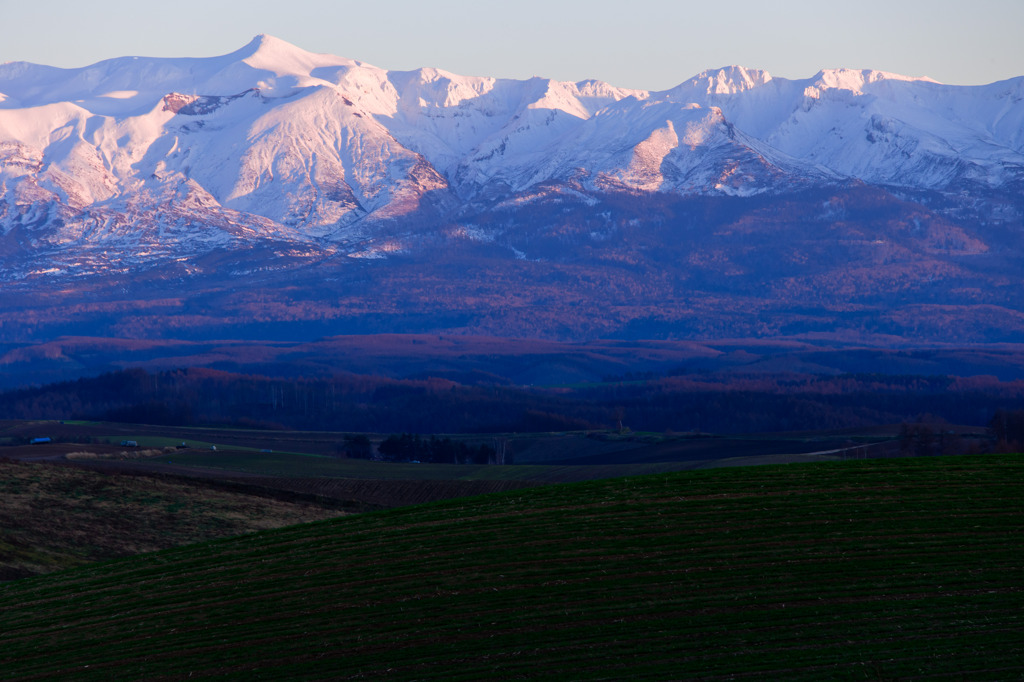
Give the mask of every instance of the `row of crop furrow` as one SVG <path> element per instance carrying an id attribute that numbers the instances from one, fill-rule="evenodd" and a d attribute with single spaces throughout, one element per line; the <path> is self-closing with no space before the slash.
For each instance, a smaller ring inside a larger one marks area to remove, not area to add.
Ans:
<path id="1" fill-rule="evenodd" d="M 274 619 L 269 619 L 270 626 L 266 629 L 271 632 L 278 630 L 272 623 L 279 622 L 287 623 L 290 620 L 294 620 L 298 623 L 307 621 L 308 612 L 300 612 L 301 617 L 291 614 L 285 613 Z M 540 620 L 540 624 L 557 622 L 556 617 L 557 613 L 546 612 L 542 612 L 538 614 Z M 438 599 L 446 599 L 450 597 L 446 595 L 442 595 L 435 597 L 432 601 L 428 600 L 426 604 L 427 609 L 425 617 L 429 617 L 430 610 L 436 608 L 438 604 Z M 750 612 L 743 613 L 743 610 L 748 611 L 753 609 L 747 608 L 736 612 L 740 622 L 748 622 L 750 619 Z M 581 602 L 578 604 L 567 604 L 572 610 L 579 609 L 583 609 L 587 602 L 587 595 L 581 595 Z M 715 614 L 719 622 L 728 622 L 729 618 L 720 610 Z M 487 602 L 485 601 L 481 603 L 474 599 L 474 603 L 478 606 L 485 606 Z M 372 611 L 369 613 L 358 613 L 359 609 L 356 609 L 356 615 L 372 615 Z M 526 624 L 530 627 L 539 627 L 537 622 Z M 839 612 L 847 611 L 846 616 L 850 615 L 849 608 L 846 609 L 840 608 Z M 528 599 L 529 595 L 520 594 L 518 598 L 524 598 Z M 252 619 L 254 625 L 260 622 L 260 619 Z M 252 612 L 251 608 L 244 608 L 243 612 Z M 746 595 L 746 597 L 753 599 L 757 595 Z M 413 613 L 411 613 L 406 617 L 413 617 Z M 374 609 L 379 608 L 375 604 Z M 151 645 L 145 644 L 146 648 Z"/>
<path id="2" fill-rule="evenodd" d="M 113 667 L 126 662 L 151 672 L 191 662 L 216 655 L 228 670 L 245 668 L 252 646 L 265 658 L 299 661 L 309 640 L 319 642 L 325 656 L 342 647 L 352 668 L 363 650 L 370 664 L 384 652 L 394 652 L 396 662 L 428 671 L 471 645 L 500 659 L 512 647 L 542 649 L 547 639 L 570 642 L 573 651 L 607 642 L 669 633 L 690 643 L 675 652 L 688 660 L 703 660 L 689 646 L 783 651 L 800 670 L 828 669 L 830 652 L 841 651 L 843 638 L 859 642 L 875 662 L 900 654 L 899 641 L 916 653 L 928 637 L 908 637 L 906 623 L 912 621 L 951 640 L 972 635 L 972 623 L 982 621 L 994 641 L 1010 645 L 1022 596 L 1016 590 L 1022 553 L 1011 540 L 1020 504 L 1005 479 L 990 489 L 968 488 L 969 500 L 952 514 L 949 493 L 930 497 L 930 487 L 905 486 L 909 500 L 892 498 L 892 491 L 863 499 L 841 499 L 839 480 L 807 490 L 729 497 L 728 485 L 704 485 L 710 503 L 672 499 L 670 481 L 657 482 L 657 501 L 640 501 L 620 492 L 581 507 L 571 491 L 547 491 L 526 508 L 515 496 L 438 505 L 219 542 L 83 571 L 70 582 L 78 593 L 54 593 L 52 614 L 47 579 L 28 584 L 21 607 L 0 615 L 6 655 L 38 670 L 65 671 L 75 658 Z M 32 648 L 40 635 L 62 649 L 60 658 Z M 415 648 L 416 633 L 430 631 L 431 640 Z M 805 638 L 819 641 L 823 654 L 800 644 Z M 587 484 L 593 491 L 615 491 L 604 484 Z"/>

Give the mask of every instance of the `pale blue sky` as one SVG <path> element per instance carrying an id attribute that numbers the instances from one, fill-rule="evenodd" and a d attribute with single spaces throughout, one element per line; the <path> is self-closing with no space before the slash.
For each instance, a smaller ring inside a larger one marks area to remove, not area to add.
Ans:
<path id="1" fill-rule="evenodd" d="M 733 64 L 765 69 L 777 76 L 805 79 L 825 67 L 869 68 L 931 78 L 952 84 L 979 84 L 1024 75 L 1024 0 L 851 0 L 840 3 L 823 0 L 746 0 L 691 2 L 676 0 L 418 0 L 366 0 L 359 2 L 320 0 L 161 0 L 0 0 L 0 62 L 22 60 L 65 67 L 82 66 L 107 58 L 130 55 L 170 57 L 219 55 L 238 49 L 259 33 L 269 33 L 313 52 L 327 52 L 364 61 L 390 70 L 432 66 L 467 75 L 525 78 L 536 75 L 566 80 L 601 79 L 621 87 L 666 89 L 703 70 Z"/>

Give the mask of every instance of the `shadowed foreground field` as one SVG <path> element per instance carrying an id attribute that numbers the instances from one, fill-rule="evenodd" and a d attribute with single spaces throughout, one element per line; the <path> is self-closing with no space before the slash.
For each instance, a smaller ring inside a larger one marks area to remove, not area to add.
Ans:
<path id="1" fill-rule="evenodd" d="M 1009 679 L 1024 675 L 1024 591 L 1021 587 L 1024 461 L 1020 456 L 989 455 L 734 468 L 558 485 L 342 518 L 164 551 L 0 586 L 0 669 L 10 679 L 182 679 L 190 676 L 220 679 L 334 678 L 459 679 L 538 677 L 557 679 L 685 678 L 856 679 L 900 678 Z"/>
<path id="2" fill-rule="evenodd" d="M 177 480 L 170 478 L 109 475 L 61 465 L 0 460 L 0 580 L 8 580 L 191 543 L 337 516 L 343 512 L 328 508 L 218 489 L 200 481 Z"/>

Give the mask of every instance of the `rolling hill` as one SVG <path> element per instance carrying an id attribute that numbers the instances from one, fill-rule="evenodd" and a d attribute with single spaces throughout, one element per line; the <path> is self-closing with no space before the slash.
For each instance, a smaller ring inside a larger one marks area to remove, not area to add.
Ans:
<path id="1" fill-rule="evenodd" d="M 518 491 L 356 516 L 175 549 L 0 586 L 1 665 L 6 679 L 181 679 L 327 678 L 460 679 L 511 677 L 614 679 L 629 677 L 732 679 L 740 676 L 816 680 L 826 677 L 1007 679 L 1021 676 L 1022 551 L 1016 535 L 1023 521 L 1020 455 L 862 461 L 744 468 L 610 480 Z"/>

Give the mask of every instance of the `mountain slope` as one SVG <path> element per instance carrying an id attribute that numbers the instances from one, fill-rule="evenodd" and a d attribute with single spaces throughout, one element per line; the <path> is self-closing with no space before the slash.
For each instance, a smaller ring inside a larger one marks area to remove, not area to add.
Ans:
<path id="1" fill-rule="evenodd" d="M 706 72 L 662 94 L 625 90 L 597 82 L 566 83 L 537 78 L 524 81 L 464 77 L 432 69 L 393 73 L 344 58 L 313 54 L 269 36 L 260 36 L 236 53 L 208 59 L 115 59 L 80 69 L 60 69 L 20 63 L 0 65 L 0 141 L 3 145 L 5 228 L 57 221 L 93 224 L 112 212 L 187 210 L 191 207 L 241 212 L 261 236 L 294 239 L 351 237 L 350 226 L 363 220 L 407 217 L 426 204 L 449 214 L 458 197 L 510 195 L 544 182 L 575 183 L 584 175 L 587 190 L 751 193 L 786 183 L 818 183 L 846 178 L 925 189 L 957 189 L 966 182 L 992 188 L 1019 181 L 1023 166 L 1024 79 L 977 88 L 960 88 L 873 71 L 826 70 L 806 81 L 789 81 L 739 67 Z M 77 236 L 63 231 L 53 238 L 65 244 Z"/>
<path id="2" fill-rule="evenodd" d="M 596 81 L 514 80 L 463 76 L 431 68 L 396 73 L 346 58 L 310 53 L 268 35 L 232 53 L 201 59 L 118 58 L 74 70 L 14 62 L 0 65 L 0 284 L 7 293 L 0 334 L 32 335 L 21 320 L 34 315 L 68 320 L 89 309 L 90 331 L 108 334 L 127 323 L 119 311 L 156 300 L 183 313 L 164 324 L 177 329 L 247 319 L 324 324 L 326 334 L 344 333 L 352 322 L 362 331 L 461 330 L 577 338 L 594 334 L 681 333 L 750 334 L 752 329 L 833 330 L 857 308 L 857 334 L 912 333 L 922 319 L 953 306 L 990 306 L 969 329 L 994 340 L 1017 334 L 1024 305 L 1015 285 L 1024 243 L 1024 78 L 975 87 L 950 86 L 878 71 L 828 70 L 798 81 L 739 66 L 707 71 L 663 92 L 632 91 Z M 254 313 L 252 300 L 234 300 L 238 276 L 268 304 Z"/>
<path id="3" fill-rule="evenodd" d="M 978 87 L 946 86 L 927 79 L 913 79 L 885 72 L 838 69 L 823 71 L 807 80 L 772 79 L 762 72 L 754 81 L 742 71 L 737 78 L 728 69 L 696 78 L 671 91 L 677 100 L 695 101 L 707 106 L 720 106 L 736 125 L 764 142 L 799 159 L 819 163 L 844 176 L 857 178 L 869 183 L 933 189 L 947 189 L 968 186 L 997 187 L 1022 178 L 1020 125 L 1024 122 L 1024 78 Z M 750 84 L 743 88 L 733 84 L 737 81 Z M 717 86 L 704 88 L 706 79 Z"/>

